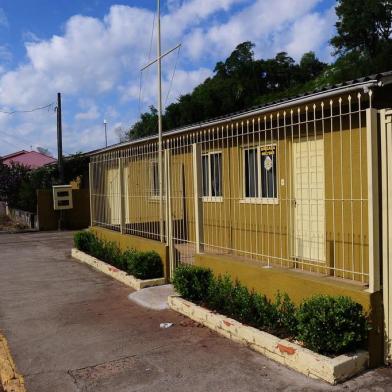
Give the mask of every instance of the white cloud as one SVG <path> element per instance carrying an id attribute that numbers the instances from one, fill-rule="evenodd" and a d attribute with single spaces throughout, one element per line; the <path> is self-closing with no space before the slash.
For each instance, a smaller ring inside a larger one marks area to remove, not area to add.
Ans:
<path id="1" fill-rule="evenodd" d="M 6 14 L 3 8 L 0 8 L 0 27 L 7 27 L 9 26 L 9 22 Z"/>
<path id="2" fill-rule="evenodd" d="M 95 120 L 99 118 L 100 117 L 100 113 L 97 106 L 96 105 L 92 105 L 88 110 L 84 112 L 80 112 L 75 115 L 75 120 L 79 121 L 82 120 Z"/>
<path id="3" fill-rule="evenodd" d="M 6 62 L 10 62 L 12 59 L 13 58 L 12 53 L 9 48 L 8 46 L 4 45 L 0 45 L 0 62 L 2 63 Z"/>
<path id="4" fill-rule="evenodd" d="M 54 101 L 57 92 L 62 91 L 64 98 L 64 150 L 95 148 L 101 144 L 103 116 L 107 117 L 110 123 L 126 124 L 138 115 L 139 83 L 139 68 L 146 63 L 146 54 L 150 44 L 151 27 L 154 16 L 153 12 L 142 8 L 119 5 L 113 5 L 103 19 L 76 15 L 65 21 L 62 35 L 54 35 L 49 39 L 40 39 L 32 32 L 25 33 L 26 59 L 10 70 L 4 63 L 10 60 L 9 46 L 0 46 L 0 108 L 27 108 L 41 106 Z M 162 19 L 163 51 L 182 41 L 183 45 L 170 95 L 167 103 L 175 101 L 179 95 L 187 93 L 212 74 L 214 64 L 228 56 L 238 43 L 249 40 L 256 44 L 256 56 L 269 57 L 284 49 L 297 58 L 310 49 L 329 59 L 327 41 L 331 34 L 335 16 L 332 10 L 317 13 L 314 8 L 322 0 L 171 0 Z M 40 145 L 55 149 L 55 118 L 45 113 L 15 117 L 6 120 L 9 143 Z M 143 109 L 156 102 L 156 72 L 153 66 L 143 77 Z M 175 52 L 163 60 L 163 98 L 166 98 L 176 57 Z M 9 23 L 0 7 L 0 24 Z M 0 126 L 6 123 L 0 117 Z M 0 155 L 5 148 L 0 145 Z"/>

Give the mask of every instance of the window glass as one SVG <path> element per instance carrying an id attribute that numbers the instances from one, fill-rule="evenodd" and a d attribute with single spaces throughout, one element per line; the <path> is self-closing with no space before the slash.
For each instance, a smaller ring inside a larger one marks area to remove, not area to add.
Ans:
<path id="1" fill-rule="evenodd" d="M 152 196 L 159 196 L 159 175 L 158 162 L 152 162 L 151 167 L 151 190 Z"/>
<path id="2" fill-rule="evenodd" d="M 203 196 L 209 196 L 209 156 L 207 155 L 203 155 L 202 158 L 202 188 Z"/>
<path id="3" fill-rule="evenodd" d="M 245 169 L 245 197 L 258 197 L 258 176 L 259 178 L 258 170 L 259 172 L 257 161 L 257 149 L 246 149 L 245 152 L 245 163 L 244 161 Z"/>
<path id="4" fill-rule="evenodd" d="M 277 198 L 277 183 L 276 153 L 276 146 L 272 146 L 265 146 L 261 147 L 261 165 L 262 179 L 261 177 L 262 185 L 262 198 Z"/>
<path id="5" fill-rule="evenodd" d="M 222 159 L 221 153 L 215 153 L 210 155 L 211 173 L 211 196 L 214 197 L 218 197 L 222 196 L 221 181 L 221 175 L 222 171 L 221 162 L 221 157 Z"/>

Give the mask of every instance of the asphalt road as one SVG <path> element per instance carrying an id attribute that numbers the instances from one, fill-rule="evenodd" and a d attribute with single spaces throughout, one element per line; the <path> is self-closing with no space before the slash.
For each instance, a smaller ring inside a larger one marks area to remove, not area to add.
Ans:
<path id="1" fill-rule="evenodd" d="M 28 392 L 54 392 L 99 391 L 118 392 L 143 391 L 226 391 L 392 391 L 392 370 L 386 368 L 368 372 L 355 379 L 335 387 L 310 379 L 275 363 L 241 345 L 231 342 L 169 310 L 157 311 L 145 309 L 129 301 L 127 297 L 131 290 L 122 284 L 71 259 L 72 233 L 58 233 L 0 234 L 0 328 L 7 339 L 18 369 L 24 376 Z M 158 326 L 163 322 L 175 323 L 171 328 L 162 329 Z"/>

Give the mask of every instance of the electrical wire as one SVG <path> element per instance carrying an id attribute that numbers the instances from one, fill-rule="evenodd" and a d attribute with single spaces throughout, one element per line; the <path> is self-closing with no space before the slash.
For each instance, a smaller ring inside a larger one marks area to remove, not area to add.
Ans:
<path id="1" fill-rule="evenodd" d="M 169 87 L 164 104 L 165 108 L 171 91 L 173 82 L 175 75 L 178 62 L 179 58 L 180 50 L 181 46 L 179 46 L 177 52 L 177 54 L 175 64 L 173 70 L 173 71 L 170 82 Z"/>
<path id="2" fill-rule="evenodd" d="M 9 115 L 21 113 L 29 113 L 37 111 L 51 108 L 54 104 L 55 103 L 51 103 L 49 104 L 44 106 L 26 110 L 16 110 L 10 111 L 0 110 L 0 113 Z"/>
<path id="3" fill-rule="evenodd" d="M 150 61 L 151 57 L 152 48 L 154 32 L 155 27 L 156 13 L 154 13 L 152 28 L 151 32 L 149 49 L 148 54 L 148 61 Z M 142 98 L 142 77 L 143 71 L 140 71 L 139 80 L 139 100 L 138 104 L 139 108 L 139 117 L 141 116 L 141 112 L 142 110 L 141 106 Z"/>

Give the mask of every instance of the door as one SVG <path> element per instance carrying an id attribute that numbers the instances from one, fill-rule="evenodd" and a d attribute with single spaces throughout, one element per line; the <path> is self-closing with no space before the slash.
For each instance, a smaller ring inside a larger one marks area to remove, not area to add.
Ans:
<path id="1" fill-rule="evenodd" d="M 293 167 L 294 171 L 293 176 L 294 182 L 293 186 L 294 194 L 294 257 L 298 259 L 325 262 L 326 255 L 325 224 L 325 194 L 324 151 L 324 139 L 314 139 L 295 142 L 293 152 Z"/>

